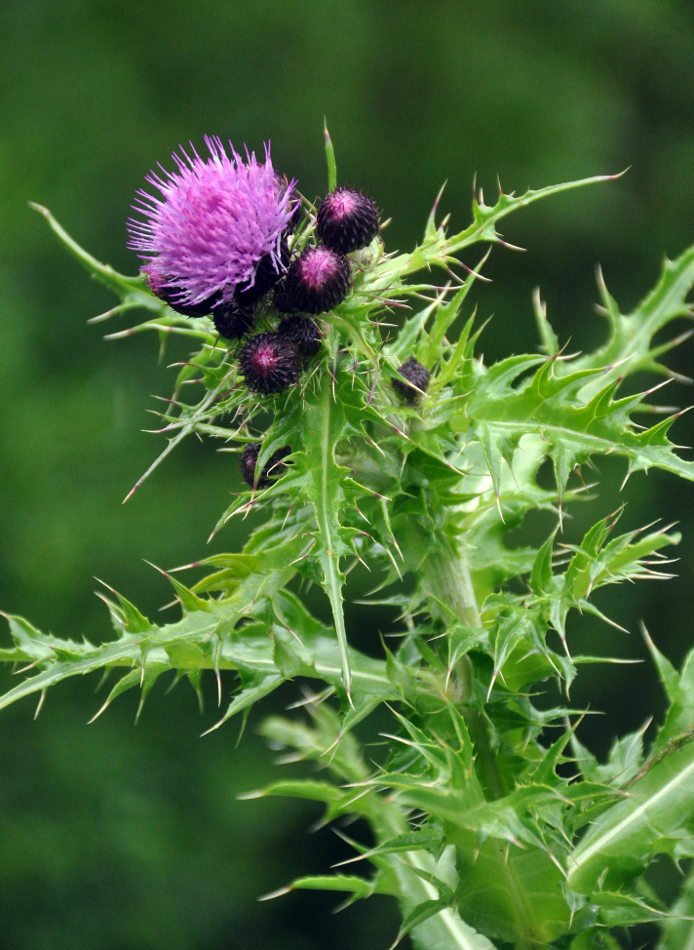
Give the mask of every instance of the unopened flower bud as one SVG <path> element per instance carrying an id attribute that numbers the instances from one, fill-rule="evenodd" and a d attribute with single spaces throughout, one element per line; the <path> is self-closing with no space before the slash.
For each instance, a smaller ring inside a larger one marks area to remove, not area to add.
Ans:
<path id="1" fill-rule="evenodd" d="M 394 378 L 392 384 L 401 397 L 410 404 L 414 404 L 428 387 L 430 375 L 426 368 L 412 357 L 399 367 L 398 372 L 402 378 Z"/>
<path id="2" fill-rule="evenodd" d="M 326 195 L 318 210 L 316 220 L 316 229 L 319 236 L 326 246 L 343 254 L 365 247 L 373 240 L 379 229 L 379 212 L 373 201 L 356 189 L 341 187 Z"/>
<path id="3" fill-rule="evenodd" d="M 212 315 L 215 327 L 220 336 L 226 339 L 239 339 L 247 333 L 253 324 L 254 320 L 253 312 L 242 308 L 232 299 L 228 303 L 223 303 L 214 308 Z"/>
<path id="4" fill-rule="evenodd" d="M 271 484 L 273 477 L 277 477 L 281 472 L 283 459 L 291 452 L 291 447 L 287 445 L 278 450 L 271 456 L 262 472 L 256 478 L 256 466 L 261 447 L 261 442 L 253 442 L 247 444 L 244 449 L 240 461 L 242 478 L 251 488 L 263 488 Z"/>
<path id="5" fill-rule="evenodd" d="M 264 332 L 251 337 L 241 350 L 239 357 L 239 362 L 247 386 L 254 391 L 267 394 L 282 392 L 298 379 L 301 367 L 301 361 L 297 349 L 288 339 L 276 332 Z"/>
<path id="6" fill-rule="evenodd" d="M 320 350 L 322 339 L 322 332 L 312 318 L 299 315 L 295 315 L 286 318 L 281 321 L 278 328 L 278 332 L 296 346 L 301 355 L 307 357 L 315 355 Z"/>
<path id="7" fill-rule="evenodd" d="M 350 286 L 350 271 L 348 262 L 344 256 L 326 247 L 307 247 L 290 265 L 285 278 L 278 286 L 275 295 L 275 304 L 282 312 L 301 312 L 316 314 L 329 310 L 338 304 L 346 297 Z"/>

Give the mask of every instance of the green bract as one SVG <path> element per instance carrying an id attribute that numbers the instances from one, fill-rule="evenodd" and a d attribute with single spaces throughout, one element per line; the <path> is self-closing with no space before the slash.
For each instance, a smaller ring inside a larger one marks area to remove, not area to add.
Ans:
<path id="1" fill-rule="evenodd" d="M 360 815 L 372 829 L 372 844 L 353 843 L 361 862 L 348 872 L 298 878 L 287 887 L 342 891 L 352 900 L 382 892 L 399 900 L 405 933 L 423 950 L 488 950 L 495 947 L 575 949 L 619 946 L 610 929 L 645 921 L 662 921 L 662 950 L 691 945 L 694 884 L 690 878 L 674 911 L 662 906 L 642 877 L 655 855 L 694 856 L 694 659 L 691 653 L 680 673 L 647 641 L 671 708 L 649 749 L 639 733 L 619 739 L 603 765 L 574 736 L 582 711 L 561 705 L 548 709 L 533 701 L 538 685 L 552 678 L 567 691 L 581 666 L 599 658 L 573 654 L 565 626 L 572 611 L 602 615 L 592 596 L 602 586 L 659 574 L 661 549 L 679 540 L 668 528 L 617 531 L 618 513 L 605 515 L 576 542 L 565 541 L 564 514 L 586 494 L 579 467 L 601 456 L 621 456 L 626 474 L 658 468 L 692 481 L 694 463 L 681 457 L 667 435 L 677 413 L 643 427 L 652 391 L 634 393 L 627 380 L 645 370 L 668 376 L 660 358 L 680 339 L 667 340 L 662 331 L 689 311 L 686 299 L 694 282 L 694 247 L 665 264 L 656 286 L 633 312 L 624 315 L 601 282 L 600 291 L 608 338 L 595 352 L 565 356 L 538 299 L 539 350 L 486 365 L 476 350 L 480 332 L 466 302 L 503 218 L 536 200 L 607 179 L 599 177 L 499 198 L 492 206 L 476 195 L 469 227 L 450 235 L 432 210 L 422 242 L 407 254 L 386 253 L 378 240 L 354 256 L 349 296 L 320 318 L 323 341 L 294 387 L 268 396 L 241 384 L 237 344 L 220 341 L 210 317 L 190 321 L 154 298 L 141 279 L 122 276 L 91 258 L 39 207 L 66 248 L 121 300 L 105 317 L 146 309 L 146 320 L 110 335 L 114 339 L 144 330 L 187 336 L 193 348 L 162 420 L 167 446 L 143 478 L 185 437 L 195 432 L 241 450 L 251 440 L 261 444 L 254 469 L 261 474 L 282 449 L 288 463 L 235 498 L 214 529 L 253 506 L 265 516 L 240 551 L 200 560 L 204 576 L 187 586 L 171 576 L 181 619 L 159 626 L 113 590 L 106 597 L 116 637 L 94 644 L 49 637 L 19 617 L 8 617 L 13 642 L 0 659 L 27 667 L 20 683 L 0 699 L 1 707 L 86 671 L 112 671 L 116 680 L 101 709 L 129 688 L 140 688 L 143 700 L 159 675 L 172 670 L 198 688 L 202 671 L 234 670 L 236 684 L 217 725 L 248 709 L 288 680 L 309 681 L 316 698 L 295 718 L 272 718 L 261 727 L 270 740 L 323 767 L 325 778 L 278 780 L 254 795 L 293 795 L 325 803 L 326 818 Z M 352 597 L 348 573 L 357 562 L 371 570 L 375 602 L 397 606 L 402 621 L 376 659 L 353 648 L 342 604 Z M 385 747 L 364 749 L 352 728 L 385 704 L 392 723 Z M 553 526 L 540 545 L 510 543 L 509 536 L 535 510 L 545 511 Z M 330 605 L 332 624 L 319 621 L 295 592 L 297 578 L 320 584 Z M 393 385 L 403 364 L 414 359 L 431 375 L 413 400 L 399 397 Z M 259 332 L 274 332 L 279 320 L 270 303 L 255 316 Z M 314 224 L 308 216 L 289 239 L 295 253 L 305 245 Z M 202 384 L 199 402 L 182 402 L 182 385 L 193 378 Z M 334 159 L 328 138 L 329 189 L 336 187 Z M 473 269 L 459 267 L 461 251 L 469 259 L 480 248 Z M 554 478 L 538 477 L 543 464 Z"/>

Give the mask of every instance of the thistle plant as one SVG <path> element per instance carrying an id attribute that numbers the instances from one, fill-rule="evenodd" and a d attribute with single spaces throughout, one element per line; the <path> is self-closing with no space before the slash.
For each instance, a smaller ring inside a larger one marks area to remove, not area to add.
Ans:
<path id="1" fill-rule="evenodd" d="M 127 319 L 114 340 L 142 331 L 185 338 L 191 350 L 160 419 L 165 448 L 135 487 L 188 435 L 218 440 L 238 476 L 239 490 L 222 512 L 212 534 L 251 511 L 262 515 L 237 552 L 209 556 L 167 575 L 178 615 L 166 624 L 155 623 L 113 589 L 104 596 L 114 633 L 81 643 L 43 633 L 22 617 L 7 616 L 12 643 L 0 652 L 0 660 L 16 665 L 20 681 L 0 699 L 1 707 L 85 672 L 107 674 L 112 684 L 97 715 L 128 689 L 140 690 L 142 704 L 158 678 L 171 673 L 200 692 L 203 673 L 216 678 L 220 711 L 214 729 L 248 712 L 289 680 L 298 699 L 291 714 L 263 719 L 259 728 L 270 744 L 314 765 L 310 777 L 280 776 L 246 796 L 293 796 L 323 803 L 326 823 L 359 818 L 352 863 L 278 884 L 278 894 L 301 888 L 341 892 L 347 903 L 381 893 L 398 901 L 403 925 L 393 937 L 425 950 L 617 949 L 626 927 L 651 920 L 660 926 L 659 950 L 680 950 L 694 942 L 694 802 L 694 652 L 677 671 L 644 629 L 644 639 L 669 707 L 655 729 L 617 737 L 604 763 L 578 738 L 585 711 L 570 704 L 570 685 L 596 662 L 611 663 L 610 638 L 622 636 L 593 599 L 604 586 L 661 576 L 678 536 L 670 527 L 619 525 L 618 512 L 607 510 L 578 538 L 570 514 L 588 501 L 599 509 L 601 485 L 592 463 L 608 455 L 623 459 L 625 477 L 656 469 L 693 481 L 694 467 L 667 437 L 678 411 L 649 424 L 660 382 L 675 374 L 661 360 L 685 335 L 666 331 L 689 312 L 687 297 L 694 282 L 694 246 L 664 265 L 656 285 L 632 312 L 623 314 L 601 279 L 598 287 L 606 338 L 593 352 L 571 354 L 553 330 L 539 296 L 534 302 L 539 341 L 529 351 L 486 364 L 479 349 L 484 327 L 469 302 L 491 247 L 502 244 L 500 221 L 523 207 L 566 190 L 606 182 L 609 175 L 498 197 L 491 205 L 475 192 L 470 225 L 452 234 L 435 201 L 420 244 L 406 254 L 386 250 L 378 205 L 355 187 L 338 186 L 334 152 L 326 131 L 328 194 L 313 203 L 273 167 L 268 146 L 262 161 L 208 138 L 208 158 L 193 151 L 174 155 L 176 170 L 151 173 L 129 224 L 130 246 L 145 260 L 138 276 L 124 276 L 90 256 L 38 205 L 62 245 L 119 300 L 96 320 Z M 396 619 L 368 655 L 355 648 L 344 610 L 359 594 L 350 572 L 360 565 L 370 573 L 369 604 L 390 606 Z M 661 854 L 682 869 L 681 896 L 667 907 L 644 875 Z M 605 622 L 605 655 L 583 655 L 566 621 L 588 613 Z M 537 545 L 524 530 L 526 515 L 542 511 L 549 527 Z M 329 607 L 329 623 L 310 610 L 317 589 Z M 644 392 L 634 382 L 646 373 L 654 380 Z"/>

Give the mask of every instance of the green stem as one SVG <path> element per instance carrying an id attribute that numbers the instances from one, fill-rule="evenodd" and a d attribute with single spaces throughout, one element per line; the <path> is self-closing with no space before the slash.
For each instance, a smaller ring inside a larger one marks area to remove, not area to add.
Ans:
<path id="1" fill-rule="evenodd" d="M 430 584 L 438 598 L 455 613 L 462 624 L 471 627 L 481 627 L 481 621 L 468 561 L 450 542 L 442 541 L 439 552 L 427 559 L 424 567 Z M 500 798 L 506 793 L 498 770 L 485 718 L 473 704 L 474 669 L 471 658 L 467 654 L 458 661 L 455 670 L 463 707 L 463 715 L 476 750 L 476 762 L 480 779 L 490 798 Z"/>
<path id="2" fill-rule="evenodd" d="M 479 627 L 481 623 L 480 615 L 467 561 L 449 542 L 442 540 L 439 550 L 426 561 L 426 573 L 439 599 L 454 612 L 462 624 L 471 627 Z"/>

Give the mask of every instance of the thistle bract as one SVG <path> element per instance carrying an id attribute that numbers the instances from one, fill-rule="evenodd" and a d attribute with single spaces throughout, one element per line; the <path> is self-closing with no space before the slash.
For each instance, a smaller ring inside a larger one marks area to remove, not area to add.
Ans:
<path id="1" fill-rule="evenodd" d="M 253 285 L 241 285 L 236 288 L 235 295 L 235 300 L 242 309 L 253 309 L 265 294 L 273 288 L 286 269 L 290 259 L 290 253 L 286 238 L 282 236 L 280 241 L 279 258 L 274 254 L 267 254 L 259 261 L 256 271 Z"/>
<path id="2" fill-rule="evenodd" d="M 287 182 L 276 174 L 271 162 L 269 143 L 265 148 L 265 163 L 257 161 L 255 154 L 245 150 L 245 160 L 230 144 L 231 158 L 227 154 L 220 138 L 208 136 L 204 139 L 211 156 L 205 160 L 192 148 L 192 155 L 182 149 L 172 156 L 177 168 L 175 172 L 152 171 L 145 179 L 161 196 L 140 189 L 133 207 L 145 220 L 132 218 L 128 221 L 129 247 L 145 260 L 143 269 L 155 293 L 177 308 L 195 307 L 207 301 L 228 302 L 239 287 L 248 290 L 254 287 L 260 262 L 279 275 L 282 271 L 282 236 L 291 223 L 298 201 L 294 194 L 294 181 Z"/>
<path id="3" fill-rule="evenodd" d="M 146 273 L 146 281 L 150 290 L 176 312 L 189 317 L 201 317 L 209 314 L 218 302 L 218 297 L 207 298 L 195 304 L 186 304 L 179 301 L 180 287 L 175 284 L 169 285 L 165 277 L 154 270 Z"/>

